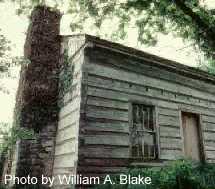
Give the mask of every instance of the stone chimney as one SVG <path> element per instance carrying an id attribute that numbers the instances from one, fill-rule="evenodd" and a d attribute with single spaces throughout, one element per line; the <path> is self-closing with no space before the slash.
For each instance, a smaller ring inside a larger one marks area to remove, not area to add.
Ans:
<path id="1" fill-rule="evenodd" d="M 19 117 L 18 121 L 18 125 L 23 128 L 33 129 L 36 134 L 36 140 L 21 140 L 19 144 L 18 160 L 16 168 L 16 176 L 20 177 L 29 175 L 34 176 L 40 179 L 41 175 L 51 176 L 52 172 L 54 152 L 54 143 L 57 129 L 58 109 L 57 103 L 58 93 L 58 82 L 60 50 L 60 39 L 59 35 L 61 14 L 57 11 L 44 6 L 37 6 L 32 12 L 30 19 L 30 23 L 27 34 L 24 50 L 24 55 L 27 61 L 22 67 L 16 103 L 16 116 Z"/>

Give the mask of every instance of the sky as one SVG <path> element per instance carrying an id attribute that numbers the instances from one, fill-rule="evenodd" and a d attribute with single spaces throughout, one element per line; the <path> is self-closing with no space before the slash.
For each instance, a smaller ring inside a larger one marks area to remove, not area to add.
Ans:
<path id="1" fill-rule="evenodd" d="M 137 43 L 136 39 L 137 33 L 133 27 L 129 29 L 128 37 L 125 41 L 121 42 L 125 45 L 137 48 L 151 53 L 160 56 L 191 66 L 197 66 L 199 61 L 203 58 L 200 56 L 198 51 L 194 49 L 190 46 L 190 42 L 183 42 L 183 40 L 175 37 L 170 34 L 168 35 L 159 35 L 158 43 L 155 47 L 151 47 L 141 46 Z M 11 53 L 16 56 L 23 56 L 23 49 L 25 38 L 25 34 L 29 23 L 28 19 L 24 16 L 17 16 L 15 12 L 16 6 L 12 3 L 6 2 L 4 3 L 0 3 L 0 28 L 2 29 L 2 33 L 12 42 L 12 49 Z M 15 102 L 15 96 L 18 84 L 19 74 L 19 68 L 13 68 L 13 75 L 17 77 L 15 78 L 0 79 L 0 85 L 4 86 L 9 90 L 9 94 L 0 91 L 0 122 L 7 122 L 12 123 L 13 114 L 13 110 Z M 61 34 L 71 34 L 69 26 L 70 21 L 72 18 L 68 15 L 63 15 L 61 23 Z M 210 7 L 215 8 L 215 4 L 214 0 L 207 0 L 207 4 Z M 104 29 L 105 30 L 109 31 L 111 27 L 111 23 L 106 23 L 106 25 L 103 25 Z M 201 0 L 205 2 L 206 0 Z"/>

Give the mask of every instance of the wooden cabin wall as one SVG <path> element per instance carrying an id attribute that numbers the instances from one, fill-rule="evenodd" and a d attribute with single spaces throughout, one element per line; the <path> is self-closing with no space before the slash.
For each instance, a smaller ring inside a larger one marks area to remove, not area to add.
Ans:
<path id="1" fill-rule="evenodd" d="M 59 176 L 76 174 L 76 168 L 78 156 L 78 142 L 79 124 L 80 112 L 81 90 L 82 69 L 81 71 L 84 56 L 83 55 L 83 51 L 79 51 L 82 44 L 82 42 L 72 39 L 64 38 L 64 42 L 62 44 L 63 62 L 64 65 L 66 60 L 69 66 L 69 69 L 72 70 L 72 81 L 68 87 L 64 92 L 63 90 L 63 96 L 60 95 L 59 101 L 59 105 L 60 109 L 59 116 L 58 128 L 57 132 L 55 150 L 55 156 L 53 174 L 56 178 Z M 56 189 L 61 188 L 59 189 L 66 188 L 71 188 L 71 186 L 65 184 L 65 185 L 60 184 L 58 179 L 55 179 L 55 184 L 54 188 Z M 61 73 L 61 77 L 65 77 L 65 72 Z M 66 81 L 69 78 L 65 78 Z M 68 57 L 66 56 L 68 52 Z M 62 93 L 62 91 L 59 92 Z"/>
<path id="2" fill-rule="evenodd" d="M 85 49 L 85 61 L 83 69 L 81 113 L 80 135 L 79 160 L 78 172 L 85 175 L 113 173 L 125 170 L 130 163 L 129 158 L 129 146 L 130 142 L 129 135 L 129 105 L 131 101 L 139 101 L 140 103 L 153 104 L 156 108 L 156 119 L 158 129 L 159 157 L 160 161 L 174 160 L 184 156 L 183 138 L 183 134 L 181 126 L 181 111 L 199 113 L 203 134 L 204 150 L 206 162 L 215 162 L 215 86 L 198 79 L 192 79 L 186 76 L 155 66 L 149 61 L 133 58 L 129 56 L 103 48 L 95 47 Z"/>

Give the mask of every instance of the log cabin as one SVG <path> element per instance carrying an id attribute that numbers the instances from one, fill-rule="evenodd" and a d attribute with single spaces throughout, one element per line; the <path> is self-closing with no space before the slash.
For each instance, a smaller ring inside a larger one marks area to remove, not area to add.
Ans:
<path id="1" fill-rule="evenodd" d="M 73 71 L 73 78 L 69 91 L 64 93 L 61 100 L 63 102 L 59 112 L 58 130 L 56 137 L 55 156 L 53 174 L 57 173 L 63 167 L 68 168 L 74 166 L 75 173 L 83 174 L 100 174 L 120 172 L 130 166 L 161 166 L 169 161 L 184 158 L 200 161 L 215 162 L 215 141 L 214 136 L 215 116 L 213 99 L 215 90 L 214 82 L 215 77 L 199 69 L 190 67 L 128 47 L 92 36 L 86 35 L 77 35 L 75 36 L 68 36 L 64 38 L 68 61 Z"/>
<path id="2" fill-rule="evenodd" d="M 15 113 L 19 114 L 18 125 L 22 128 L 32 128 L 37 135 L 36 139 L 23 139 L 18 141 L 12 156 L 12 160 L 5 163 L 4 174 L 13 174 L 19 176 L 29 175 L 38 177 L 42 175 L 49 176 L 79 174 L 88 176 L 120 173 L 131 167 L 140 167 L 163 166 L 170 161 L 183 158 L 214 163 L 215 157 L 215 77 L 207 72 L 172 61 L 132 48 L 85 34 L 66 36 L 59 36 L 60 14 L 46 7 L 36 7 L 32 14 L 25 46 L 25 57 L 31 61 L 28 65 L 22 65 Z M 56 181 L 53 188 L 69 188 L 68 185 L 61 185 Z"/>

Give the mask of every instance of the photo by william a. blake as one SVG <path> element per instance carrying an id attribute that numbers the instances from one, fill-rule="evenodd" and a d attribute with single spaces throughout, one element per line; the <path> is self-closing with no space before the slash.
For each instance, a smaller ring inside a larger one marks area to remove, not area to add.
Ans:
<path id="1" fill-rule="evenodd" d="M 42 185 L 47 185 L 51 188 L 54 184 L 56 180 L 60 185 L 77 185 L 75 184 L 82 185 L 93 185 L 108 184 L 113 185 L 117 184 L 124 185 L 128 184 L 129 185 L 148 185 L 152 183 L 151 177 L 144 177 L 140 175 L 136 176 L 134 176 L 123 174 L 113 177 L 110 175 L 105 175 L 103 179 L 99 177 L 93 176 L 85 176 L 77 174 L 78 175 L 59 175 L 51 177 L 49 177 L 42 175 L 41 178 Z M 36 177 L 30 177 L 30 174 L 26 177 L 18 177 L 11 175 L 5 175 L 4 179 L 4 183 L 6 184 L 11 183 L 20 185 L 24 185 L 28 184 L 30 185 L 34 185 L 38 183 L 38 181 Z"/>

